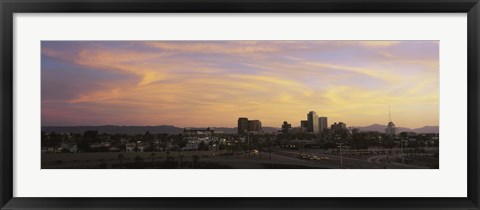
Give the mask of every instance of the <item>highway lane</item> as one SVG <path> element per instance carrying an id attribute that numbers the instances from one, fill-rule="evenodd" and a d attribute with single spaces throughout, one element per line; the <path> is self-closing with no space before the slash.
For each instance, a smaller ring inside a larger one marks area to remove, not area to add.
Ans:
<path id="1" fill-rule="evenodd" d="M 382 167 L 389 169 L 427 169 L 427 167 L 418 166 L 414 165 L 398 163 L 388 160 L 388 155 L 381 155 L 377 156 L 374 156 L 367 159 L 367 161 L 368 161 Z"/>
<path id="2" fill-rule="evenodd" d="M 249 159 L 245 155 L 237 157 L 236 156 L 224 157 L 211 157 L 203 159 L 202 160 L 213 162 L 221 164 L 225 164 L 235 168 L 261 168 L 267 165 L 281 165 L 300 166 L 312 168 L 325 168 L 338 169 L 342 168 L 353 169 L 377 169 L 384 168 L 376 164 L 363 159 L 347 158 L 343 158 L 343 165 L 340 164 L 340 157 L 331 155 L 322 155 L 322 157 L 329 157 L 325 160 L 314 160 L 304 159 L 298 158 L 299 154 L 295 152 L 287 152 L 283 151 L 279 152 L 277 151 L 271 153 L 271 160 L 269 153 L 265 153 L 262 155 L 262 159 L 260 159 L 258 154 L 254 155 L 252 153 Z"/>

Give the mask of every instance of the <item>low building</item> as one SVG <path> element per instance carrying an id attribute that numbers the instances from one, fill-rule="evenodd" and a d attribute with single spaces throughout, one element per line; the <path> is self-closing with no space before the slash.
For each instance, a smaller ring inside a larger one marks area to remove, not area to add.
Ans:
<path id="1" fill-rule="evenodd" d="M 282 125 L 282 133 L 285 134 L 289 133 L 289 131 L 291 128 L 292 127 L 291 124 L 290 124 L 286 121 L 284 121 Z"/>
<path id="2" fill-rule="evenodd" d="M 126 149 L 124 150 L 127 152 L 144 152 L 144 146 L 140 144 L 131 143 L 127 143 L 125 146 Z"/>
<path id="3" fill-rule="evenodd" d="M 248 118 L 242 117 L 238 119 L 238 129 L 237 133 L 240 134 L 244 135 L 248 133 L 252 133 L 255 134 L 261 133 L 262 129 L 262 125 L 260 120 L 248 120 Z"/>
<path id="4" fill-rule="evenodd" d="M 262 125 L 260 121 L 258 120 L 249 120 L 248 132 L 253 133 L 259 133 L 262 129 Z"/>
<path id="5" fill-rule="evenodd" d="M 74 153 L 78 151 L 78 148 L 76 144 L 74 143 L 62 143 L 58 149 L 57 150 L 61 152 L 69 152 Z"/>
<path id="6" fill-rule="evenodd" d="M 214 134 L 215 133 L 215 129 L 213 128 L 207 127 L 209 128 L 184 128 L 184 130 L 183 134 L 189 136 L 196 136 L 201 135 L 210 136 Z"/>
<path id="7" fill-rule="evenodd" d="M 308 132 L 308 120 L 302 120 L 300 123 L 300 128 L 301 132 Z"/>
<path id="8" fill-rule="evenodd" d="M 331 125 L 331 130 L 332 130 L 334 134 L 348 134 L 349 131 L 348 130 L 345 123 L 341 122 L 337 123 L 335 121 L 335 123 Z"/>

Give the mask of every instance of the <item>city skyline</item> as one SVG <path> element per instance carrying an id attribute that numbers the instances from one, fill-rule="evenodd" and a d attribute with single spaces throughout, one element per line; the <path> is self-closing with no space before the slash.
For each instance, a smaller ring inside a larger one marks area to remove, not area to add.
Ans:
<path id="1" fill-rule="evenodd" d="M 287 121 L 297 128 L 309 111 L 316 111 L 317 115 L 328 117 L 329 124 L 336 122 L 345 122 L 350 126 L 364 126 L 388 123 L 388 108 L 390 104 L 393 121 L 399 127 L 416 128 L 427 126 L 438 126 L 439 96 L 438 41 L 42 41 L 42 126 L 113 125 L 172 125 L 182 127 L 236 127 L 238 117 L 246 116 L 260 120 L 265 127 L 281 127 L 282 121 Z"/>

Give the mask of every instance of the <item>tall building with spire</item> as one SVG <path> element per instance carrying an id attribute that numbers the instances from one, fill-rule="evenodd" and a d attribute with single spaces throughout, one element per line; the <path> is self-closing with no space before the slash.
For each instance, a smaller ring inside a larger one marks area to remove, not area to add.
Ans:
<path id="1" fill-rule="evenodd" d="M 389 105 L 389 121 L 387 125 L 387 128 L 385 130 L 385 134 L 390 135 L 395 135 L 396 133 L 395 125 L 392 121 L 390 107 Z"/>

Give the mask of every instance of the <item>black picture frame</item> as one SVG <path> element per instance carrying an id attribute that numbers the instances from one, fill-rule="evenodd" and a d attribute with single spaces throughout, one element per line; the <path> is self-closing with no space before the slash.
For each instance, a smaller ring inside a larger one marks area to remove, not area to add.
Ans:
<path id="1" fill-rule="evenodd" d="M 480 58 L 479 47 L 479 20 L 480 6 L 478 0 L 341 0 L 332 1 L 328 0 L 186 0 L 71 0 L 0 0 L 1 16 L 1 55 L 0 59 L 1 69 L 1 95 L 0 132 L 1 136 L 0 153 L 1 162 L 0 169 L 0 206 L 4 209 L 167 209 L 479 209 L 479 127 L 478 123 L 479 115 L 479 62 Z M 13 112 L 15 108 L 13 101 L 13 14 L 18 13 L 131 13 L 200 13 L 204 12 L 221 13 L 255 13 L 259 12 L 272 13 L 322 13 L 326 12 L 331 13 L 467 13 L 468 23 L 468 122 L 460 122 L 468 124 L 468 182 L 467 197 L 463 198 L 308 198 L 162 198 L 35 198 L 13 197 L 13 182 L 15 178 L 13 174 Z"/>

